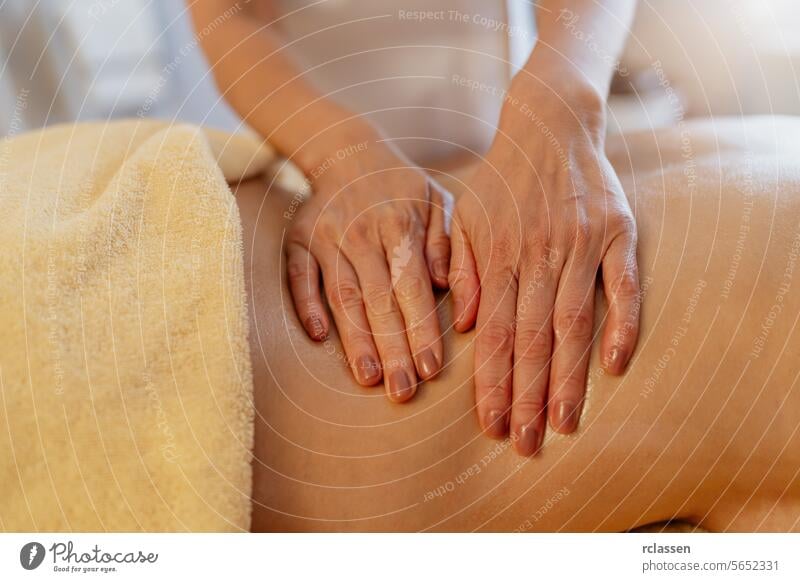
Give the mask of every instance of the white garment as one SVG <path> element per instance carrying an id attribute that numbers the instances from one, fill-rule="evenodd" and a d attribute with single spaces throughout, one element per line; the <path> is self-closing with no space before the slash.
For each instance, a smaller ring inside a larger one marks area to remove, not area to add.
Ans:
<path id="1" fill-rule="evenodd" d="M 27 0 L 4 0 L 0 5 L 0 135 L 62 122 L 129 117 L 158 117 L 235 130 L 242 122 L 220 97 L 215 87 L 183 0 L 95 0 L 31 2 Z"/>
<path id="2" fill-rule="evenodd" d="M 527 0 L 271 0 L 281 18 L 274 24 L 303 71 L 323 91 L 353 109 L 369 116 L 389 136 L 401 141 L 396 142 L 418 161 L 449 154 L 463 147 L 483 152 L 492 140 L 503 95 L 513 71 L 525 61 L 534 43 L 533 5 Z M 135 116 L 174 119 L 234 130 L 242 123 L 218 94 L 182 0 L 104 0 L 32 3 L 25 0 L 5 0 L 0 5 L 0 135 L 58 122 Z"/>
<path id="3" fill-rule="evenodd" d="M 534 42 L 533 5 L 526 0 L 359 0 L 277 0 L 279 20 L 274 24 L 287 44 L 287 49 L 317 88 L 348 107 L 366 115 L 418 161 L 449 154 L 462 148 L 483 152 L 487 149 L 494 134 L 504 93 L 515 70 L 526 60 Z"/>

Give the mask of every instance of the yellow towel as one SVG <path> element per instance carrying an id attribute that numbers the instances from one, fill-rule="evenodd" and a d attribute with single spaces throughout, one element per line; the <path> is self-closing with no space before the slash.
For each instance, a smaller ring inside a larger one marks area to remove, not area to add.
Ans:
<path id="1" fill-rule="evenodd" d="M 227 183 L 262 171 L 272 153 L 253 138 L 155 122 L 133 121 L 60 126 L 2 141 L 0 149 L 0 529 L 50 531 L 236 531 L 249 529 L 253 406 L 240 221 L 236 204 Z"/>

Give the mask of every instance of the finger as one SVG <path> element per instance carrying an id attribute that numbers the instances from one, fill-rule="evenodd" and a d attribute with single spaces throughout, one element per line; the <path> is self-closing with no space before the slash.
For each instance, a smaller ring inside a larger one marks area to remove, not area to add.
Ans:
<path id="1" fill-rule="evenodd" d="M 476 402 L 479 420 L 483 431 L 492 438 L 504 438 L 508 429 L 509 410 L 511 402 L 512 363 L 514 340 L 514 323 L 517 295 L 517 282 L 512 272 L 505 269 L 498 269 L 488 275 L 482 285 L 484 291 L 478 312 L 475 356 L 475 380 Z"/>
<path id="2" fill-rule="evenodd" d="M 551 358 L 553 345 L 553 307 L 556 294 L 555 260 L 546 249 L 540 257 L 533 256 L 523 264 L 520 279 L 520 287 L 517 303 L 517 327 L 515 337 L 511 419 L 510 430 L 517 452 L 523 456 L 534 455 L 540 447 L 546 430 L 546 410 Z"/>
<path id="3" fill-rule="evenodd" d="M 470 243 L 457 220 L 453 220 L 451 242 L 452 253 L 448 281 L 453 294 L 454 306 L 454 330 L 464 332 L 468 330 L 475 324 L 480 297 L 480 286 L 475 258 Z"/>
<path id="4" fill-rule="evenodd" d="M 554 333 L 554 349 L 550 377 L 549 419 L 551 427 L 558 432 L 568 435 L 577 428 L 585 392 L 586 379 L 593 328 L 594 291 L 596 275 L 596 268 L 587 268 L 583 265 L 579 266 L 573 261 L 569 261 L 561 275 L 554 307 L 553 325 Z"/>
<path id="5" fill-rule="evenodd" d="M 366 313 L 383 366 L 387 396 L 394 402 L 403 402 L 409 400 L 416 393 L 417 379 L 406 338 L 405 325 L 392 289 L 390 276 L 385 257 L 378 250 L 367 251 L 360 249 L 352 255 L 353 264 L 363 293 Z"/>
<path id="6" fill-rule="evenodd" d="M 358 382 L 364 386 L 372 386 L 378 383 L 382 376 L 376 349 L 365 312 L 358 280 L 352 267 L 346 258 L 333 249 L 327 249 L 318 255 L 323 275 L 327 299 L 337 327 L 347 359 Z"/>
<path id="7" fill-rule="evenodd" d="M 609 373 L 618 375 L 623 373 L 635 348 L 638 337 L 641 301 L 636 253 L 636 234 L 627 234 L 615 238 L 607 250 L 602 265 L 604 290 L 608 303 L 607 321 L 601 344 L 604 367 Z"/>
<path id="8" fill-rule="evenodd" d="M 320 291 L 320 271 L 317 262 L 309 251 L 304 247 L 296 243 L 289 243 L 287 247 L 287 271 L 290 289 L 298 316 L 310 338 L 316 341 L 322 341 L 326 339 L 329 327 L 328 318 L 324 308 Z"/>
<path id="9" fill-rule="evenodd" d="M 419 377 L 425 380 L 432 378 L 440 371 L 443 359 L 443 354 L 438 317 L 427 265 L 424 259 L 421 238 L 414 239 L 406 233 L 396 237 L 386 234 L 384 243 L 390 268 L 392 288 L 403 318 L 404 328 Z"/>
<path id="10" fill-rule="evenodd" d="M 430 206 L 429 219 L 426 236 L 425 253 L 431 278 L 434 284 L 439 288 L 447 288 L 450 259 L 450 240 L 446 230 L 444 202 L 443 198 L 439 191 L 438 186 L 429 182 L 429 202 Z"/>

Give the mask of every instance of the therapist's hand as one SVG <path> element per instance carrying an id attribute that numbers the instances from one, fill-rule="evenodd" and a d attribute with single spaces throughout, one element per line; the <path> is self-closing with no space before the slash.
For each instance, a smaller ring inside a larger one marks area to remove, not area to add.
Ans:
<path id="1" fill-rule="evenodd" d="M 419 379 L 426 380 L 437 374 L 442 366 L 443 352 L 432 284 L 446 288 L 450 255 L 449 238 L 445 232 L 445 209 L 451 196 L 379 138 L 378 134 L 367 129 L 332 142 L 309 176 L 314 194 L 299 210 L 290 229 L 287 250 L 288 277 L 296 309 L 310 337 L 322 342 L 328 335 L 330 324 L 322 299 L 320 278 L 351 369 L 360 385 L 373 386 L 383 378 L 388 397 L 397 403 L 413 397 Z"/>
<path id="2" fill-rule="evenodd" d="M 622 374 L 636 344 L 638 329 L 639 301 L 635 222 L 619 181 L 604 153 L 605 112 L 603 98 L 596 90 L 561 71 L 539 71 L 538 80 L 516 77 L 507 98 L 494 144 L 468 183 L 469 189 L 458 201 L 453 223 L 450 284 L 454 298 L 457 331 L 466 331 L 477 321 L 475 360 L 476 405 L 482 429 L 490 436 L 500 439 L 510 432 L 518 453 L 530 456 L 540 447 L 547 423 L 558 433 L 572 433 L 577 427 L 585 391 L 587 368 L 593 334 L 595 285 L 599 267 L 609 307 L 601 344 L 602 364 L 609 373 Z"/>

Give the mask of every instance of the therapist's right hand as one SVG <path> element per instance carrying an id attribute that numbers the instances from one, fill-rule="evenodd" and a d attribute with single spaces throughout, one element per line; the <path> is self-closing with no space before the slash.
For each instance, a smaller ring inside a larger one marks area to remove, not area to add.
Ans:
<path id="1" fill-rule="evenodd" d="M 292 218 L 287 247 L 287 265 L 290 288 L 299 317 L 311 339 L 323 341 L 329 334 L 330 322 L 323 301 L 322 287 L 355 379 L 363 386 L 374 386 L 383 379 L 388 397 L 395 402 L 408 401 L 415 393 L 419 379 L 426 380 L 436 375 L 442 367 L 443 351 L 432 286 L 447 287 L 450 248 L 445 226 L 445 209 L 451 205 L 450 194 L 440 188 L 431 178 L 408 162 L 370 126 L 329 143 L 307 173 L 313 193 Z"/>

